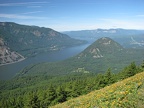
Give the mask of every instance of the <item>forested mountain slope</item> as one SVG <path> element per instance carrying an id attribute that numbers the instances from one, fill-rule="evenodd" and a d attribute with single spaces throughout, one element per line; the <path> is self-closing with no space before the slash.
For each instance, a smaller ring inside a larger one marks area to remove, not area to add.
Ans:
<path id="1" fill-rule="evenodd" d="M 86 95 L 81 96 L 77 98 L 73 99 L 61 104 L 55 106 L 50 108 L 143 108 L 144 106 L 144 72 L 137 74 L 134 76 L 118 82 L 106 87 L 99 90 L 94 91 Z"/>
<path id="2" fill-rule="evenodd" d="M 71 46 L 78 45 L 85 43 L 84 41 L 77 40 L 69 37 L 69 36 L 58 32 L 52 29 L 48 28 L 40 27 L 36 26 L 32 26 L 22 25 L 10 22 L 0 22 L 0 38 L 1 38 L 8 44 L 6 45 L 12 49 L 12 50 L 17 51 L 22 54 L 26 56 L 29 56 L 34 55 L 41 52 L 48 51 L 59 50 L 63 48 Z"/>
<path id="3" fill-rule="evenodd" d="M 140 88 L 143 83 L 139 82 L 144 80 L 143 79 L 143 74 L 138 75 L 137 79 L 128 80 L 128 83 L 126 84 L 120 82 L 119 81 L 132 76 L 141 72 L 144 71 L 144 61 L 140 66 L 136 66 L 134 62 L 133 62 L 122 70 L 122 71 L 116 74 L 115 74 L 109 69 L 103 74 L 95 74 L 89 73 L 82 69 L 79 69 L 76 73 L 64 75 L 52 76 L 45 75 L 33 76 L 28 76 L 24 77 L 14 78 L 8 81 L 0 81 L 0 107 L 5 108 L 14 108 L 12 107 L 28 108 L 32 107 L 39 108 L 46 108 L 54 105 L 60 103 L 70 100 L 70 105 L 74 104 L 79 106 L 78 100 L 75 104 L 71 100 L 71 99 L 86 94 L 90 93 L 96 96 L 99 94 L 98 92 L 94 93 L 91 91 L 98 90 L 100 91 L 100 96 L 102 104 L 103 105 L 108 101 L 112 102 L 116 99 L 118 99 L 118 97 L 114 95 L 118 93 L 123 93 L 120 95 L 118 95 L 121 101 L 125 103 L 125 96 L 130 96 L 128 99 L 132 96 L 132 105 L 135 104 L 135 99 L 138 99 L 132 95 L 134 94 L 132 93 L 137 93 L 136 90 Z M 100 106 L 101 104 L 96 103 L 92 105 L 91 101 L 93 102 L 98 101 L 93 96 L 90 102 L 91 105 Z M 84 104 L 87 108 L 89 108 L 89 105 L 86 100 L 90 98 L 84 98 L 83 96 L 84 102 L 82 105 Z M 113 84 L 118 86 L 115 86 L 108 86 L 112 84 L 116 82 L 119 82 L 118 84 Z M 110 89 L 118 91 L 117 92 L 113 94 L 113 91 L 109 92 Z M 58 106 L 58 108 L 62 108 L 62 105 Z M 108 88 L 106 89 L 100 89 L 104 87 Z M 69 107 L 65 103 L 64 106 Z M 139 92 L 143 94 L 143 91 Z M 143 96 L 139 98 L 143 99 Z M 139 104 L 143 104 L 141 102 L 141 100 Z M 127 91 L 122 91 L 125 90 L 125 87 Z M 132 83 L 132 87 L 130 87 L 131 85 Z M 104 96 L 108 95 L 108 97 Z M 113 104 L 116 105 L 117 103 Z"/>

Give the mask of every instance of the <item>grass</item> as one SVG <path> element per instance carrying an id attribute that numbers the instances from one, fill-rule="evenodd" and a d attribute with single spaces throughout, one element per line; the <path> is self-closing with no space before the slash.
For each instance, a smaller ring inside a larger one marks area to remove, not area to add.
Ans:
<path id="1" fill-rule="evenodd" d="M 73 99 L 70 100 L 61 104 L 56 105 L 51 107 L 52 108 L 144 108 L 144 72 L 137 74 L 134 76 L 118 82 L 116 83 L 99 90 L 94 91 L 86 95 L 81 96 L 77 98 Z"/>

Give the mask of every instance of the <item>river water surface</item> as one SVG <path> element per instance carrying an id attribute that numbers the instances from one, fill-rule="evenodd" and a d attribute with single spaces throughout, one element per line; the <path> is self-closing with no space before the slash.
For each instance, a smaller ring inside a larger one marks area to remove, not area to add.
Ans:
<path id="1" fill-rule="evenodd" d="M 11 64 L 0 66 L 0 80 L 5 80 L 10 79 L 15 76 L 17 72 L 18 72 L 25 67 L 31 64 L 34 64 L 44 62 L 51 62 L 60 61 L 76 55 L 82 51 L 91 44 L 85 44 L 83 45 L 77 46 L 64 49 L 59 51 L 51 52 L 42 53 L 33 57 L 28 58 L 22 61 L 17 63 Z"/>

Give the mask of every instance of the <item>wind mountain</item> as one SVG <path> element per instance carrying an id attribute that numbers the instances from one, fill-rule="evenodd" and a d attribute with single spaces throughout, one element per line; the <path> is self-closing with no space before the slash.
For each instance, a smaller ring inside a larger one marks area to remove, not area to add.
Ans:
<path id="1" fill-rule="evenodd" d="M 90 56 L 94 58 L 101 58 L 108 55 L 108 54 L 112 54 L 116 52 L 119 52 L 125 49 L 121 46 L 121 45 L 109 38 L 104 38 L 106 37 L 99 39 L 94 43 L 91 45 L 80 54 L 79 57 L 81 57 L 85 56 L 83 57 Z"/>

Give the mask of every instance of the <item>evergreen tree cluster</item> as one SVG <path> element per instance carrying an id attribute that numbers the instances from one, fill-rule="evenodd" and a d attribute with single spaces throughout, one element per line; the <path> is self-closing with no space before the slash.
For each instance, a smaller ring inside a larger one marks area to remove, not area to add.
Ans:
<path id="1" fill-rule="evenodd" d="M 74 73 L 70 75 L 61 76 L 57 77 L 53 76 L 46 77 L 46 76 L 26 78 L 26 79 L 22 78 L 7 82 L 5 81 L 1 81 L 0 84 L 0 108 L 46 108 L 53 105 L 64 102 L 68 100 L 88 93 L 94 90 L 100 89 L 106 86 L 111 84 L 129 77 L 134 75 L 140 72 L 144 71 L 144 61 L 141 66 L 136 66 L 135 62 L 132 62 L 129 66 L 125 67 L 122 71 L 116 74 L 112 73 L 110 68 L 103 74 L 83 73 Z M 15 81 L 16 85 L 11 85 Z"/>

